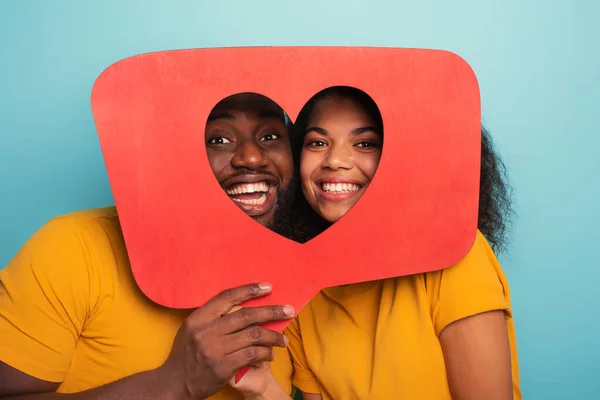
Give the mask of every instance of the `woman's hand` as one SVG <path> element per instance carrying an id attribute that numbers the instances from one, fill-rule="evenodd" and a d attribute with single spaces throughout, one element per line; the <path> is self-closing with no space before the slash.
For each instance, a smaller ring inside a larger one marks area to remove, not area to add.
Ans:
<path id="1" fill-rule="evenodd" d="M 229 381 L 229 385 L 241 392 L 246 400 L 251 400 L 268 399 L 272 400 L 281 399 L 290 399 L 290 397 L 278 383 L 271 371 L 269 362 L 263 362 L 252 366 L 239 382 L 235 383 L 235 377 Z"/>

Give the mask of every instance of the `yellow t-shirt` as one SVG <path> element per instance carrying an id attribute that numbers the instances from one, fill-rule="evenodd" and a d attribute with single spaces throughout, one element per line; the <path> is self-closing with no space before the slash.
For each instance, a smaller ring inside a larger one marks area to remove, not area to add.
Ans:
<path id="1" fill-rule="evenodd" d="M 0 360 L 27 374 L 46 381 L 61 382 L 58 391 L 64 393 L 79 392 L 112 382 L 133 374 L 159 367 L 169 355 L 175 334 L 190 311 L 169 309 L 157 305 L 144 296 L 133 279 L 116 211 L 113 207 L 74 213 L 51 220 L 27 242 L 5 269 L 0 272 Z M 291 391 L 291 363 L 286 349 L 275 349 L 278 368 L 274 373 L 287 390 Z M 227 386 L 213 400 L 242 398 L 236 391 Z"/>
<path id="2" fill-rule="evenodd" d="M 320 393 L 324 399 L 433 399 L 438 400 L 451 399 L 439 334 L 449 323 L 483 312 L 497 310 L 505 311 L 511 350 L 514 399 L 521 399 L 514 324 L 511 311 L 509 287 L 495 255 L 482 235 L 478 233 L 474 247 L 461 262 L 442 271 L 326 289 L 316 296 L 285 331 L 290 340 L 289 348 L 293 358 L 294 371 L 293 384 L 305 393 Z"/>

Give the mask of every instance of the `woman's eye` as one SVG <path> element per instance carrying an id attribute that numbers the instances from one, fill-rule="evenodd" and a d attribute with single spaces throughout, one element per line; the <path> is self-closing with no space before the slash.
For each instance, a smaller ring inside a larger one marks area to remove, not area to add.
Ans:
<path id="1" fill-rule="evenodd" d="M 362 148 L 370 148 L 377 147 L 377 144 L 372 142 L 360 142 L 356 144 L 357 147 Z"/>
<path id="2" fill-rule="evenodd" d="M 308 147 L 322 147 L 327 145 L 324 141 L 318 140 L 312 140 L 314 141 L 310 141 L 305 145 Z"/>
<path id="3" fill-rule="evenodd" d="M 210 144 L 227 144 L 232 142 L 228 139 L 224 137 L 214 137 L 207 142 Z"/>
<path id="4" fill-rule="evenodd" d="M 274 133 L 270 133 L 265 135 L 259 140 L 264 141 L 268 141 L 280 139 L 279 134 Z"/>

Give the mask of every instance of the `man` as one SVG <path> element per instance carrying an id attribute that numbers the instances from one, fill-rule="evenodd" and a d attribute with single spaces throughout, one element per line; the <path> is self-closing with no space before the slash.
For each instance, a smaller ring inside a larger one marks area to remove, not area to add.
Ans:
<path id="1" fill-rule="evenodd" d="M 105 208 L 74 213 L 51 220 L 28 241 L 0 275 L 0 398 L 29 399 L 63 398 L 67 392 L 74 399 L 118 398 L 123 399 L 236 399 L 242 397 L 226 384 L 241 367 L 287 357 L 285 336 L 258 326 L 270 321 L 293 318 L 295 311 L 289 307 L 273 306 L 236 310 L 236 306 L 249 299 L 265 295 L 272 289 L 268 284 L 254 284 L 225 291 L 197 310 L 174 310 L 158 306 L 143 295 L 134 281 L 115 208 Z M 206 128 L 207 150 L 212 169 L 222 186 L 241 209 L 260 223 L 284 234 L 290 233 L 286 224 L 293 195 L 293 163 L 283 112 L 273 103 L 255 95 L 242 95 L 228 98 L 215 107 Z M 275 374 L 290 389 L 291 364 L 284 362 Z"/>
<path id="2" fill-rule="evenodd" d="M 207 153 L 213 171 L 218 181 L 231 199 L 248 215 L 263 225 L 291 239 L 292 231 L 290 219 L 292 203 L 295 195 L 295 180 L 293 172 L 293 161 L 285 115 L 279 106 L 268 98 L 257 94 L 246 93 L 230 96 L 217 104 L 209 117 L 205 133 Z"/>

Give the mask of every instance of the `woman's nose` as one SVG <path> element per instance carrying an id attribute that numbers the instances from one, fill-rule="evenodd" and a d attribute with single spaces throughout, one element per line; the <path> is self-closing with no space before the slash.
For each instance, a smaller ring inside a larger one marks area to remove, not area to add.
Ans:
<path id="1" fill-rule="evenodd" d="M 323 162 L 322 166 L 333 170 L 342 169 L 348 169 L 352 168 L 353 163 L 352 158 L 352 151 L 348 145 L 338 145 L 331 146 Z"/>

